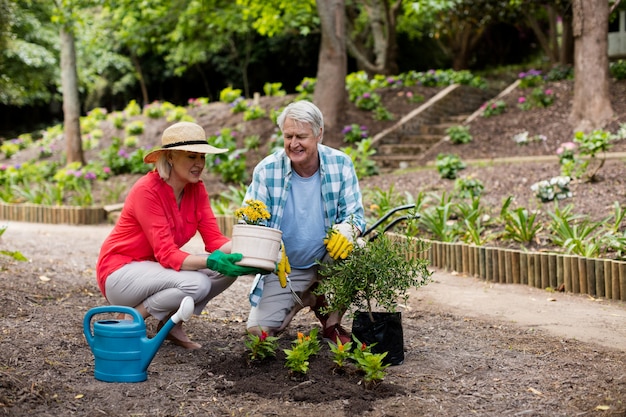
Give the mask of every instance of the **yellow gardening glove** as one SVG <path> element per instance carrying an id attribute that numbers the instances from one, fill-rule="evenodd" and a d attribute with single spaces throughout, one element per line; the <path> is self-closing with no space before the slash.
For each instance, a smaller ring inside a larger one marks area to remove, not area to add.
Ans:
<path id="1" fill-rule="evenodd" d="M 324 239 L 324 243 L 326 246 L 329 256 L 334 259 L 346 259 L 353 249 L 353 243 L 355 232 L 354 228 L 348 224 L 338 224 L 333 226 L 333 228 L 326 239 Z"/>
<path id="2" fill-rule="evenodd" d="M 281 287 L 284 288 L 287 286 L 287 276 L 291 273 L 291 269 L 287 255 L 285 250 L 284 243 L 281 243 L 280 258 L 277 264 L 277 268 L 276 273 L 278 277 Z"/>

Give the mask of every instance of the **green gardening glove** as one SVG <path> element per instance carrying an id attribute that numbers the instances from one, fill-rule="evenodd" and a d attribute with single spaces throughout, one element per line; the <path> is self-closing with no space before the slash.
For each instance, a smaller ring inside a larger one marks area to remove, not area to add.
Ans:
<path id="1" fill-rule="evenodd" d="M 254 275 L 259 273 L 266 274 L 269 272 L 261 269 L 237 265 L 236 262 L 240 262 L 243 257 L 241 253 L 224 254 L 222 251 L 216 250 L 207 258 L 206 267 L 227 276 L 231 276 Z"/>

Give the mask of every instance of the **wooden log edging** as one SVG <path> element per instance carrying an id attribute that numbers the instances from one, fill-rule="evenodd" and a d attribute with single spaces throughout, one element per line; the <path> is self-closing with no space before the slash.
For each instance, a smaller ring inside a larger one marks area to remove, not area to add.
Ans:
<path id="1" fill-rule="evenodd" d="M 452 272 L 480 278 L 489 282 L 526 285 L 542 289 L 551 288 L 555 290 L 561 287 L 567 292 L 584 294 L 615 300 L 626 301 L 626 261 L 613 260 L 600 258 L 590 258 L 558 253 L 532 252 L 494 247 L 479 247 L 458 242 L 448 243 L 423 239 L 431 247 L 421 256 L 430 261 L 431 266 Z"/>
<path id="2" fill-rule="evenodd" d="M 37 223 L 57 224 L 86 225 L 99 224 L 107 221 L 107 214 L 104 207 L 96 206 L 89 207 L 67 206 L 52 206 L 29 203 L 13 204 L 0 201 L 0 219 L 4 220 Z"/>

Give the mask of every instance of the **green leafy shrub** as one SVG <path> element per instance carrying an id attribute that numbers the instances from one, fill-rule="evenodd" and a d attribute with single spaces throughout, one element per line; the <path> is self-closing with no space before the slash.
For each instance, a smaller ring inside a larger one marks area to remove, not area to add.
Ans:
<path id="1" fill-rule="evenodd" d="M 559 64 L 551 69 L 546 75 L 545 78 L 546 81 L 553 81 L 568 80 L 573 79 L 574 75 L 574 69 L 572 65 L 567 65 Z"/>
<path id="2" fill-rule="evenodd" d="M 360 141 L 369 137 L 367 126 L 361 126 L 357 124 L 346 125 L 342 130 L 342 134 L 344 135 L 344 142 L 349 143 L 355 143 Z"/>
<path id="3" fill-rule="evenodd" d="M 439 154 L 436 159 L 436 167 L 438 172 L 443 179 L 456 179 L 459 170 L 465 169 L 466 167 L 465 163 L 456 155 L 452 154 Z"/>
<path id="4" fill-rule="evenodd" d="M 541 71 L 539 70 L 532 69 L 526 72 L 522 72 L 517 75 L 520 80 L 519 87 L 523 89 L 528 88 L 532 88 L 537 87 L 543 84 L 544 80 L 541 76 Z"/>
<path id="5" fill-rule="evenodd" d="M 368 138 L 358 142 L 356 148 L 350 147 L 340 149 L 347 154 L 352 159 L 356 173 L 359 178 L 375 175 L 379 172 L 375 162 L 371 158 L 376 152 L 372 145 L 372 141 Z"/>
<path id="6" fill-rule="evenodd" d="M 284 96 L 286 95 L 286 91 L 282 89 L 282 83 L 279 82 L 273 83 L 266 82 L 263 87 L 263 90 L 266 96 Z"/>
<path id="7" fill-rule="evenodd" d="M 484 189 L 484 186 L 481 180 L 471 177 L 466 177 L 464 178 L 458 178 L 455 180 L 454 189 L 458 196 L 462 198 L 470 198 L 479 197 L 482 193 Z"/>
<path id="8" fill-rule="evenodd" d="M 299 93 L 296 100 L 307 100 L 312 101 L 315 88 L 316 84 L 316 78 L 305 77 L 301 82 L 295 89 Z"/>
<path id="9" fill-rule="evenodd" d="M 264 117 L 266 114 L 265 110 L 261 107 L 257 105 L 253 105 L 249 107 L 244 111 L 243 120 L 245 121 L 249 121 L 258 119 Z"/>
<path id="10" fill-rule="evenodd" d="M 145 128 L 145 123 L 141 120 L 135 120 L 128 124 L 125 128 L 125 133 L 128 135 L 139 135 L 143 133 Z"/>
<path id="11" fill-rule="evenodd" d="M 219 97 L 221 102 L 228 103 L 232 103 L 236 100 L 242 96 L 242 90 L 240 89 L 234 89 L 230 86 L 227 87 L 220 91 Z"/>
<path id="12" fill-rule="evenodd" d="M 473 138 L 469 131 L 469 126 L 457 125 L 456 126 L 452 126 L 446 129 L 446 134 L 449 136 L 450 140 L 453 144 L 465 144 L 471 142 Z"/>

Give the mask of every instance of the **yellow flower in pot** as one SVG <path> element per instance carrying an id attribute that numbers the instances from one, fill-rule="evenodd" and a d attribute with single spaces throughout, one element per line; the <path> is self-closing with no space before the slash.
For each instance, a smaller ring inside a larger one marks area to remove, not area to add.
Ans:
<path id="1" fill-rule="evenodd" d="M 404 359 L 401 313 L 397 310 L 399 303 L 407 303 L 410 289 L 420 287 L 429 283 L 432 272 L 428 270 L 428 260 L 420 257 L 426 251 L 426 243 L 414 237 L 396 235 L 380 234 L 362 246 L 356 245 L 350 255 L 344 260 L 320 266 L 320 274 L 323 278 L 315 293 L 326 294 L 328 306 L 326 311 L 350 311 L 353 318 L 352 332 L 357 339 L 369 345 L 375 344 L 372 348 L 373 353 L 388 352 L 385 361 L 393 365 L 401 364 Z"/>
<path id="2" fill-rule="evenodd" d="M 268 227 L 267 223 L 271 216 L 265 204 L 258 200 L 245 200 L 245 205 L 235 211 L 235 216 L 239 219 L 237 224 L 233 225 L 232 240 L 232 253 L 243 253 L 243 258 L 238 264 L 244 266 L 249 266 L 264 269 L 268 271 L 274 271 L 279 257 L 281 245 L 282 232 L 278 229 Z"/>

